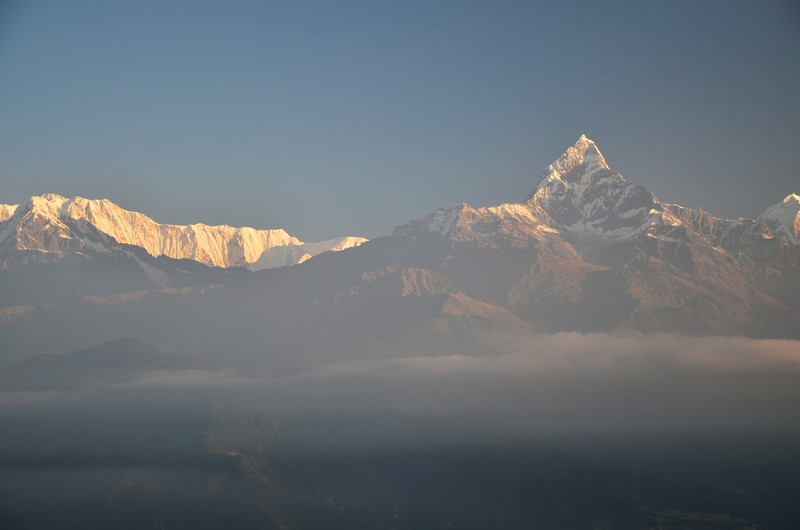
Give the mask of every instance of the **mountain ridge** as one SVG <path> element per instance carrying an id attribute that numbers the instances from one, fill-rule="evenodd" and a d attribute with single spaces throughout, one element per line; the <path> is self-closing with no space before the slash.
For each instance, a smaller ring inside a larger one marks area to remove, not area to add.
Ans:
<path id="1" fill-rule="evenodd" d="M 77 238 L 92 246 L 67 223 L 76 223 L 80 233 L 83 224 L 88 224 L 120 243 L 141 247 L 154 257 L 165 256 L 177 259 L 192 259 L 209 266 L 228 267 L 246 267 L 256 270 L 297 264 L 325 251 L 346 249 L 363 243 L 367 239 L 349 236 L 313 243 L 306 243 L 290 235 L 283 229 L 265 230 L 225 225 L 212 226 L 201 223 L 186 225 L 159 224 L 144 214 L 124 209 L 107 199 L 92 200 L 79 197 L 68 198 L 57 194 L 46 194 L 32 197 L 23 205 L 0 205 L 0 221 L 7 225 L 0 228 L 0 245 L 15 231 L 17 248 L 21 250 L 38 250 L 48 252 L 61 252 L 73 246 L 68 241 Z M 275 247 L 285 247 L 292 252 L 270 253 Z"/>
<path id="2" fill-rule="evenodd" d="M 739 228 L 739 237 L 749 239 L 756 237 L 767 239 L 775 237 L 787 244 L 800 244 L 800 196 L 792 193 L 780 202 L 770 206 L 757 218 L 724 219 L 702 210 L 663 202 L 642 186 L 628 181 L 618 172 L 613 170 L 595 143 L 584 134 L 542 173 L 535 187 L 522 202 L 475 208 L 465 203 L 442 208 L 424 218 L 396 227 L 393 233 L 399 235 L 428 231 L 442 234 L 455 233 L 472 219 L 483 216 L 524 219 L 540 232 L 556 233 L 575 238 L 594 238 L 609 241 L 631 239 L 644 234 L 658 239 L 667 240 L 678 237 L 689 227 L 709 237 L 724 248 L 739 250 L 741 246 L 735 239 L 736 225 L 751 225 L 745 230 Z"/>
<path id="3" fill-rule="evenodd" d="M 85 387 L 97 384 L 105 384 L 126 382 L 151 372 L 185 370 L 196 368 L 198 363 L 188 358 L 166 353 L 149 343 L 140 339 L 127 337 L 80 350 L 66 353 L 37 355 L 0 369 L 0 390 L 5 391 L 36 390 Z"/>
<path id="4" fill-rule="evenodd" d="M 300 266 L 260 270 L 208 268 L 194 261 L 153 258 L 140 247 L 117 245 L 110 255 L 100 253 L 115 241 L 81 219 L 57 221 L 80 240 L 62 240 L 54 222 L 50 239 L 38 238 L 57 249 L 66 242 L 81 243 L 52 263 L 37 262 L 35 250 L 15 261 L 0 261 L 0 311 L 0 346 L 18 359 L 35 352 L 62 351 L 120 336 L 142 336 L 176 350 L 197 350 L 211 356 L 221 351 L 251 359 L 266 358 L 284 368 L 338 356 L 345 358 L 425 350 L 453 354 L 502 334 L 570 332 L 671 332 L 692 335 L 741 335 L 755 337 L 800 338 L 800 246 L 791 239 L 796 195 L 789 195 L 776 215 L 769 207 L 761 219 L 724 220 L 701 210 L 666 203 L 613 170 L 593 141 L 583 137 L 545 171 L 526 201 L 476 208 L 462 202 L 396 227 L 391 235 L 377 238 L 344 252 L 326 252 Z M 301 261 L 292 246 L 272 247 L 270 260 Z M 0 243 L 0 258 L 11 251 L 8 240 Z M 19 224 L 0 223 L 0 231 Z M 42 218 L 31 226 L 43 229 Z"/>
<path id="5" fill-rule="evenodd" d="M 525 238 L 557 234 L 573 238 L 591 238 L 609 241 L 631 239 L 643 234 L 662 240 L 680 238 L 687 229 L 695 230 L 724 250 L 738 252 L 760 239 L 776 238 L 789 245 L 800 245 L 800 196 L 793 193 L 767 208 L 756 218 L 724 219 L 699 209 L 663 202 L 642 186 L 628 181 L 610 166 L 595 142 L 584 134 L 543 172 L 532 192 L 522 202 L 475 208 L 465 203 L 441 209 L 421 219 L 396 227 L 392 234 L 399 235 L 429 231 L 479 242 L 486 234 L 464 232 L 465 225 L 527 222 Z M 306 244 L 282 229 L 258 229 L 198 223 L 187 225 L 159 224 L 144 214 L 123 209 L 107 199 L 66 198 L 55 193 L 32 197 L 23 205 L 0 205 L 0 248 L 12 231 L 9 225 L 22 216 L 43 217 L 53 233 L 25 242 L 27 226 L 17 227 L 17 246 L 21 249 L 51 250 L 72 237 L 62 221 L 87 223 L 121 243 L 142 247 L 153 257 L 166 256 L 177 259 L 191 259 L 210 266 L 229 267 L 246 267 L 253 270 L 298 264 L 322 252 L 348 249 L 364 243 L 367 239 L 350 236 Z"/>

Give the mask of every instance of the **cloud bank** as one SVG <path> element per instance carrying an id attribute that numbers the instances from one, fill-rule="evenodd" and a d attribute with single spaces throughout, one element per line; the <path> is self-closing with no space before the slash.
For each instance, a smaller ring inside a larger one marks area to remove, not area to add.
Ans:
<path id="1" fill-rule="evenodd" d="M 769 432 L 800 432 L 800 422 L 795 411 L 800 407 L 800 342 L 722 337 L 688 337 L 665 334 L 633 335 L 563 333 L 530 338 L 508 336 L 492 337 L 493 354 L 486 354 L 485 344 L 458 355 L 393 357 L 379 351 L 381 359 L 327 364 L 298 375 L 275 377 L 222 371 L 184 371 L 151 373 L 132 382 L 59 392 L 0 394 L 0 405 L 6 410 L 26 405 L 45 407 L 54 402 L 86 400 L 150 404 L 180 401 L 202 403 L 233 402 L 255 413 L 283 417 L 302 423 L 325 425 L 341 437 L 351 430 L 353 439 L 382 435 L 400 418 L 417 423 L 409 427 L 408 440 L 420 434 L 421 424 L 435 418 L 446 420 L 457 418 L 466 426 L 466 436 L 481 435 L 490 423 L 497 433 L 528 435 L 555 432 L 708 431 Z"/>

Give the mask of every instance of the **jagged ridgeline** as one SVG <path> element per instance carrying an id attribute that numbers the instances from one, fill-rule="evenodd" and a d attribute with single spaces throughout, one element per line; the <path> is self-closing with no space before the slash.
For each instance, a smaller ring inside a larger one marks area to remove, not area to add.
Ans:
<path id="1" fill-rule="evenodd" d="M 0 221 L 7 223 L 7 232 L 0 236 L 0 245 L 6 239 L 17 251 L 30 251 L 30 259 L 61 259 L 65 253 L 85 251 L 110 252 L 109 246 L 115 243 L 140 247 L 153 257 L 164 256 L 175 259 L 189 259 L 206 265 L 225 268 L 240 267 L 257 270 L 298 264 L 322 252 L 343 250 L 366 242 L 364 238 L 348 236 L 314 243 L 306 243 L 290 235 L 284 229 L 259 229 L 223 225 L 211 226 L 200 223 L 189 225 L 159 224 L 144 214 L 126 210 L 106 199 L 92 200 L 79 197 L 67 198 L 54 193 L 32 197 L 23 205 L 0 205 Z"/>
<path id="2" fill-rule="evenodd" d="M 168 348 L 253 357 L 287 365 L 312 363 L 330 356 L 407 353 L 421 350 L 451 352 L 499 331 L 526 334 L 565 331 L 663 331 L 697 335 L 724 334 L 800 338 L 800 196 L 791 194 L 755 219 L 725 220 L 706 212 L 666 203 L 613 170 L 593 141 L 583 136 L 548 168 L 522 202 L 477 208 L 464 204 L 451 206 L 396 228 L 392 235 L 368 241 L 351 237 L 318 243 L 303 243 L 282 230 L 256 230 L 248 228 L 161 225 L 142 214 L 123 210 L 109 201 L 45 195 L 18 206 L 0 206 L 0 344 L 9 362 L 37 353 L 64 352 L 127 336 L 142 337 Z"/>
<path id="3" fill-rule="evenodd" d="M 666 203 L 612 169 L 594 142 L 583 136 L 549 167 L 520 202 L 477 208 L 460 203 L 400 226 L 386 237 L 304 243 L 282 231 L 202 225 L 165 225 L 107 201 L 46 195 L 0 209 L 0 497 L 0 528 L 731 528 L 797 528 L 798 468 L 798 342 L 741 337 L 800 338 L 800 197 L 791 194 L 755 219 L 723 220 L 703 211 Z"/>

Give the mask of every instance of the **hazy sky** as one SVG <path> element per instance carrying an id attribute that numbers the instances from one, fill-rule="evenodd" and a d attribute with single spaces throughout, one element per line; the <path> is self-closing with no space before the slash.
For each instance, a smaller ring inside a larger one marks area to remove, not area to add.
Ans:
<path id="1" fill-rule="evenodd" d="M 583 132 L 595 139 L 612 167 L 667 201 L 702 207 L 725 217 L 753 216 L 800 187 L 797 157 L 800 133 L 800 10 L 793 1 L 464 2 L 204 2 L 12 1 L 0 1 L 0 203 L 14 203 L 44 192 L 109 199 L 166 223 L 202 222 L 282 228 L 307 241 L 347 234 L 374 237 L 443 206 L 464 201 L 477 206 L 523 200 L 543 169 Z"/>

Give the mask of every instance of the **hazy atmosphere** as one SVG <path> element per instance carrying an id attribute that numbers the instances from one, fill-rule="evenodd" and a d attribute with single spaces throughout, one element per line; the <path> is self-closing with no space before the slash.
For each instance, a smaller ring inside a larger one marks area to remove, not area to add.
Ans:
<path id="1" fill-rule="evenodd" d="M 689 2 L 421 2 L 396 5 L 367 2 L 134 2 L 3 2 L 0 8 L 0 172 L 4 177 L 3 203 L 17 203 L 42 192 L 110 199 L 125 208 L 146 213 L 161 223 L 204 223 L 284 229 L 308 241 L 348 234 L 372 238 L 390 233 L 393 227 L 449 204 L 465 202 L 478 206 L 521 200 L 535 183 L 542 169 L 582 132 L 599 142 L 616 169 L 666 201 L 702 208 L 724 218 L 753 217 L 787 194 L 797 181 L 794 149 L 800 140 L 800 68 L 800 8 L 789 0 L 769 2 L 727 1 Z"/>
<path id="2" fill-rule="evenodd" d="M 0 529 L 275 529 L 798 530 L 800 523 L 800 178 L 796 163 L 800 132 L 800 6 L 788 1 L 437 2 L 68 2 L 0 0 Z"/>

